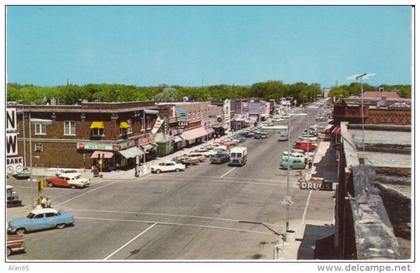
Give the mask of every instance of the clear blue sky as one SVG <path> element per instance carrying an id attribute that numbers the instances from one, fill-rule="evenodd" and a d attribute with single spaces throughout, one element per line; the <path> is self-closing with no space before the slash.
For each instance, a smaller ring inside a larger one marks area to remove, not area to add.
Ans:
<path id="1" fill-rule="evenodd" d="M 348 84 L 347 76 L 363 72 L 370 72 L 378 74 L 368 81 L 372 84 L 395 84 L 411 82 L 411 7 L 289 7 L 285 6 L 269 7 L 143 7 L 24 7 L 12 6 L 7 8 L 7 70 L 8 82 L 13 82 L 40 85 L 63 85 L 68 80 L 75 84 L 98 83 L 121 83 L 145 86 L 163 84 L 175 85 L 248 84 L 269 80 L 281 80 L 286 83 L 301 81 L 310 83 L 316 82 L 325 87 L 334 85 L 336 80 L 341 84 Z"/>

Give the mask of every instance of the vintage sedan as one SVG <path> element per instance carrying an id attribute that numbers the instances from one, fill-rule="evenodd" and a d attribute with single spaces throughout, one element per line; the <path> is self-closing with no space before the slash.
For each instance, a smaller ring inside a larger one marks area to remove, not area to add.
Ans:
<path id="1" fill-rule="evenodd" d="M 49 187 L 59 187 L 74 188 L 72 189 L 79 188 L 83 188 L 89 185 L 89 179 L 85 178 L 82 178 L 80 173 L 61 173 L 59 176 L 47 178 L 46 180 L 48 188 Z"/>
<path id="2" fill-rule="evenodd" d="M 20 252 L 25 252 L 25 241 L 22 235 L 7 235 L 7 241 L 6 245 L 7 249 L 7 256 L 9 256 L 12 254 Z"/>
<path id="3" fill-rule="evenodd" d="M 225 152 L 222 152 L 215 155 L 210 158 L 210 163 L 215 164 L 220 164 L 225 163 L 230 161 L 230 157 L 229 153 Z"/>
<path id="4" fill-rule="evenodd" d="M 9 221 L 8 226 L 8 233 L 15 233 L 19 235 L 23 235 L 26 232 L 54 228 L 61 229 L 68 225 L 73 225 L 75 221 L 74 220 L 73 216 L 69 213 L 50 208 L 33 209 L 26 217 L 15 218 Z"/>
<path id="5" fill-rule="evenodd" d="M 184 164 L 173 162 L 175 161 L 165 161 L 151 166 L 151 172 L 154 173 L 166 172 L 175 171 L 177 172 L 185 169 L 186 168 Z"/>

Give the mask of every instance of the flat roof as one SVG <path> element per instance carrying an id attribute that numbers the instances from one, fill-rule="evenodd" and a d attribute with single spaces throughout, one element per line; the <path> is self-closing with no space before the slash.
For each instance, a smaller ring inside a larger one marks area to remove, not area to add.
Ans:
<path id="1" fill-rule="evenodd" d="M 411 132 L 403 131 L 396 131 L 374 130 L 364 130 L 364 139 L 365 143 L 376 144 L 392 144 L 407 145 L 411 145 Z M 362 142 L 362 130 L 354 129 L 348 129 L 349 136 L 354 136 L 353 142 Z"/>
<path id="2" fill-rule="evenodd" d="M 368 163 L 369 163 L 377 167 L 382 167 L 403 168 L 411 168 L 411 154 L 399 154 L 395 153 L 373 152 L 363 152 L 359 151 L 359 156 L 362 155 L 367 159 Z"/>

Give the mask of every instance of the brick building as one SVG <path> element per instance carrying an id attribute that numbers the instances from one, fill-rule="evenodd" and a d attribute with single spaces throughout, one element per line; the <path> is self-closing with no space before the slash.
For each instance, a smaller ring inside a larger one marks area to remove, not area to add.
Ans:
<path id="1" fill-rule="evenodd" d="M 88 168 L 102 160 L 104 170 L 134 167 L 137 158 L 142 161 L 155 157 L 157 153 L 157 146 L 151 131 L 158 116 L 168 115 L 168 108 L 155 106 L 154 102 L 106 103 L 99 103 L 95 102 L 69 106 L 65 105 L 17 105 L 18 133 L 18 145 L 19 155 L 24 157 L 27 166 L 29 163 L 29 152 L 32 148 L 33 167 Z"/>

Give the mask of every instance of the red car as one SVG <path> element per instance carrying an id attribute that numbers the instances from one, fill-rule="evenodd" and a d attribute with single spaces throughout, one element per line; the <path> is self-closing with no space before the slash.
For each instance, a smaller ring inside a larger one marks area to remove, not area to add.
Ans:
<path id="1" fill-rule="evenodd" d="M 54 177 L 49 178 L 46 180 L 48 188 L 49 187 L 53 187 L 53 186 L 57 187 L 78 188 L 83 188 L 89 185 L 89 179 L 81 177 L 80 173 L 64 173 Z"/>
<path id="2" fill-rule="evenodd" d="M 293 148 L 296 149 L 300 149 L 305 151 L 306 152 L 311 152 L 315 150 L 317 146 L 313 143 L 309 141 L 297 141 L 294 146 Z"/>

